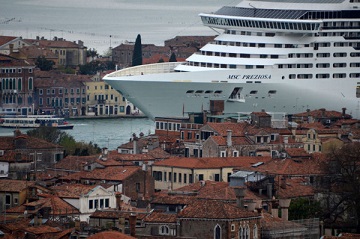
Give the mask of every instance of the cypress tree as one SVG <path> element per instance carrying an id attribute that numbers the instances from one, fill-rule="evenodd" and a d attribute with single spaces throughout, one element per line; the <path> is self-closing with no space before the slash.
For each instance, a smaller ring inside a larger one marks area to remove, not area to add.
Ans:
<path id="1" fill-rule="evenodd" d="M 169 62 L 177 62 L 176 56 L 174 52 L 173 51 L 170 57 Z"/>
<path id="2" fill-rule="evenodd" d="M 138 34 L 135 42 L 133 54 L 132 61 L 132 66 L 142 65 L 142 49 L 141 38 L 140 34 Z"/>

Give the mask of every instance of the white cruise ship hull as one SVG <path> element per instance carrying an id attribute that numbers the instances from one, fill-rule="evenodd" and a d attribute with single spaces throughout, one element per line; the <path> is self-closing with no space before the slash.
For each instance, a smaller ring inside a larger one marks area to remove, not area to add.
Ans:
<path id="1" fill-rule="evenodd" d="M 280 76 L 274 75 L 270 72 L 258 71 L 213 70 L 215 71 L 179 72 L 159 74 L 116 77 L 107 76 L 103 79 L 120 92 L 150 118 L 161 117 L 187 117 L 189 112 L 201 112 L 205 110 L 210 111 L 210 100 L 224 100 L 224 113 L 250 112 L 263 110 L 270 112 L 298 113 L 303 111 L 324 108 L 339 111 L 346 107 L 348 113 L 358 117 L 359 101 L 356 97 L 357 80 L 353 79 L 324 80 L 322 79 L 282 80 Z M 236 99 L 230 99 L 233 88 L 240 88 L 240 96 Z M 271 79 L 248 79 L 248 76 L 255 78 L 263 75 L 271 76 Z M 239 79 L 228 79 L 232 76 Z M 214 93 L 219 90 L 222 93 Z"/>
<path id="2" fill-rule="evenodd" d="M 224 32 L 191 56 L 183 63 L 162 63 L 132 67 L 105 75 L 104 80 L 120 92 L 150 118 L 161 117 L 187 117 L 190 112 L 210 111 L 211 100 L 224 100 L 224 113 L 245 113 L 264 110 L 268 112 L 278 112 L 290 114 L 323 108 L 330 110 L 341 111 L 346 107 L 346 112 L 359 119 L 360 89 L 360 2 L 350 0 L 324 0 L 320 1 L 304 0 L 243 0 L 236 6 L 223 8 L 213 13 L 200 15 L 204 25 Z"/>

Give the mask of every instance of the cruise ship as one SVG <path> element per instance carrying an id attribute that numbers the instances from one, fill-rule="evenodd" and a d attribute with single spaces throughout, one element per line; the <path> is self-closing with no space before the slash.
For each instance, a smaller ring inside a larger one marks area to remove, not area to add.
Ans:
<path id="1" fill-rule="evenodd" d="M 136 66 L 116 71 L 105 76 L 104 80 L 122 94 L 150 118 L 161 117 L 188 117 L 188 112 L 216 111 L 220 108 L 225 113 L 242 113 L 258 111 L 278 112 L 290 114 L 323 108 L 330 110 L 342 111 L 346 107 L 346 113 L 359 119 L 360 85 L 360 0 L 244 0 L 235 6 L 225 6 L 213 13 L 201 13 L 200 16 L 204 26 L 209 27 L 218 33 L 216 37 L 183 62 L 171 62 Z"/>

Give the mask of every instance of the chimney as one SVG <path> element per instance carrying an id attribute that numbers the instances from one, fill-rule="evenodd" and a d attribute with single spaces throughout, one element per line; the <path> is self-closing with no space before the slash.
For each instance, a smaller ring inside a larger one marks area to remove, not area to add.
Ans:
<path id="1" fill-rule="evenodd" d="M 247 210 L 253 212 L 255 210 L 256 206 L 257 203 L 252 200 L 248 202 L 247 203 Z"/>
<path id="2" fill-rule="evenodd" d="M 236 197 L 237 206 L 240 208 L 244 208 L 244 202 L 245 192 L 246 188 L 244 187 L 234 187 L 234 190 Z"/>
<path id="3" fill-rule="evenodd" d="M 19 129 L 15 129 L 17 130 L 14 130 L 14 137 L 16 137 L 21 136 L 21 131 Z"/>
<path id="4" fill-rule="evenodd" d="M 106 161 L 108 156 L 108 148 L 104 147 L 103 149 L 102 147 L 102 151 L 101 160 Z"/>
<path id="5" fill-rule="evenodd" d="M 279 203 L 276 201 L 272 201 L 271 204 L 272 202 L 272 206 L 271 213 L 274 218 L 278 218 L 278 211 Z"/>
<path id="6" fill-rule="evenodd" d="M 133 154 L 137 154 L 137 145 L 138 137 L 137 139 L 135 132 L 133 135 Z"/>
<path id="7" fill-rule="evenodd" d="M 342 108 L 342 117 L 345 118 L 346 114 L 346 108 Z"/>
<path id="8" fill-rule="evenodd" d="M 77 219 L 75 221 L 75 229 L 76 231 L 80 231 L 81 229 L 80 225 L 80 221 L 81 220 Z"/>
<path id="9" fill-rule="evenodd" d="M 268 183 L 267 186 L 267 195 L 269 199 L 272 199 L 272 189 L 273 191 L 272 187 L 272 183 Z"/>
<path id="10" fill-rule="evenodd" d="M 121 210 L 121 195 L 122 194 L 118 193 L 115 195 L 116 199 L 116 208 L 117 210 Z"/>
<path id="11" fill-rule="evenodd" d="M 130 236 L 135 237 L 136 235 L 136 216 L 135 214 L 131 214 L 129 217 L 130 231 Z"/>
<path id="12" fill-rule="evenodd" d="M 281 215 L 282 219 L 285 219 L 283 220 L 288 221 L 288 210 L 291 200 L 292 199 L 279 199 L 279 203 L 281 210 Z"/>
<path id="13" fill-rule="evenodd" d="M 232 145 L 232 131 L 231 130 L 227 130 L 227 147 L 231 147 Z"/>
<path id="14" fill-rule="evenodd" d="M 286 189 L 286 177 L 283 176 L 281 179 L 280 187 L 283 189 Z"/>
<path id="15" fill-rule="evenodd" d="M 11 55 L 13 53 L 14 45 L 15 44 L 9 44 L 9 49 Z"/>

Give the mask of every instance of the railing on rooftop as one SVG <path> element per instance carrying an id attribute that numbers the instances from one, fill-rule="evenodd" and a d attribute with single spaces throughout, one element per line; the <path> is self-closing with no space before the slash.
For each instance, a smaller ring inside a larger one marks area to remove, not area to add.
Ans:
<path id="1" fill-rule="evenodd" d="M 163 63 L 149 64 L 137 66 L 132 67 L 123 69 L 112 73 L 107 76 L 110 77 L 119 77 L 123 76 L 140 75 L 145 74 L 143 75 L 150 74 L 154 74 L 167 73 L 174 72 L 174 68 L 179 65 L 185 63 L 183 62 L 166 62 L 168 63 Z"/>

